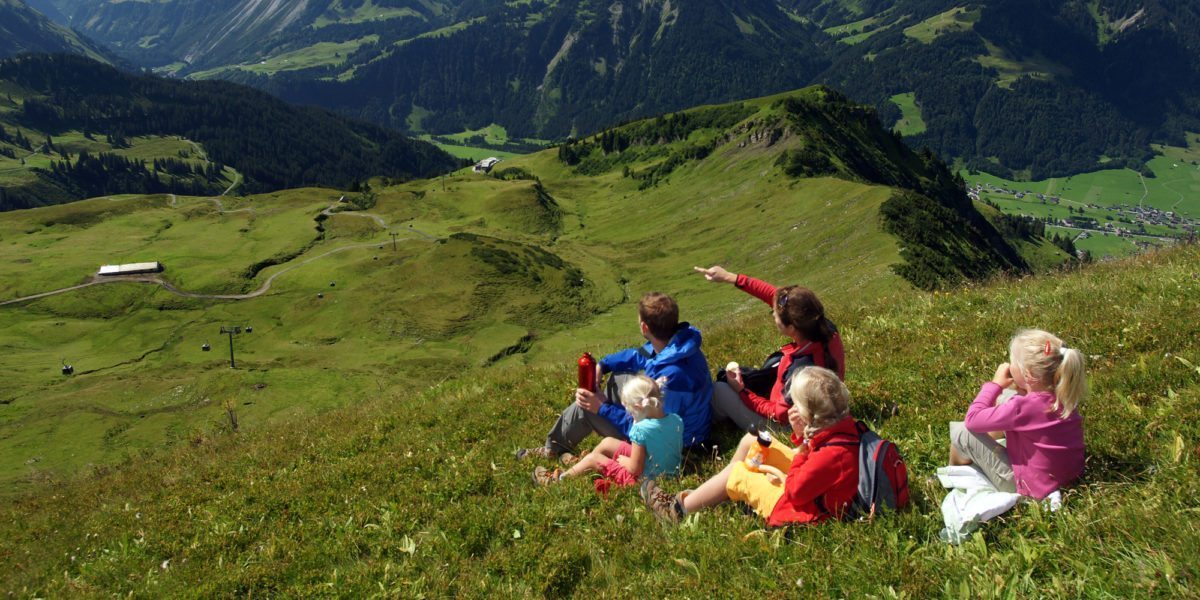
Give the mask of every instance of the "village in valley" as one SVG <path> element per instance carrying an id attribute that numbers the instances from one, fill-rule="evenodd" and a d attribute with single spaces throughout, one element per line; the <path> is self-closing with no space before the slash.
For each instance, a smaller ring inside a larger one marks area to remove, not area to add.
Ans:
<path id="1" fill-rule="evenodd" d="M 1171 243 L 1177 240 L 1194 236 L 1200 228 L 1200 220 L 1173 210 L 1165 210 L 1146 204 L 1116 203 L 1105 205 L 1094 202 L 1080 202 L 1064 198 L 1058 195 L 1021 190 L 1001 184 L 976 182 L 968 185 L 968 195 L 972 200 L 990 202 L 1008 214 L 1015 214 L 1044 221 L 1049 229 L 1059 229 L 1074 232 L 1073 241 L 1078 242 L 1100 236 L 1126 239 L 1139 250 Z M 1105 254 L 1094 258 L 1106 258 Z"/>

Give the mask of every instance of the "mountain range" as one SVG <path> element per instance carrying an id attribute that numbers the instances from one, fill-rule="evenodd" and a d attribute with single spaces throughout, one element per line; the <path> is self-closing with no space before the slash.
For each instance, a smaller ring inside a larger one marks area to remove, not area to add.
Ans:
<path id="1" fill-rule="evenodd" d="M 259 90 L 221 81 L 181 81 L 130 73 L 75 55 L 25 55 L 0 61 L 0 197 L 0 210 L 44 205 L 108 194 L 168 192 L 197 195 L 216 194 L 238 187 L 241 193 L 255 193 L 308 185 L 349 187 L 372 176 L 406 179 L 450 171 L 461 163 L 431 144 L 374 125 L 352 121 L 317 108 L 292 106 Z"/>
<path id="2" fill-rule="evenodd" d="M 1200 8 L 1192 3 L 1116 0 L 984 0 L 969 2 L 946 0 L 716 0 L 705 2 L 561 0 L 509 3 L 400 0 L 169 0 L 162 2 L 39 0 L 75 27 L 136 64 L 187 77 L 228 79 L 258 86 L 291 101 L 312 104 L 409 132 L 456 133 L 499 123 L 514 137 L 553 140 L 587 134 L 623 121 L 703 104 L 772 93 L 825 82 L 876 108 L 918 145 L 927 145 L 944 156 L 993 173 L 1037 178 L 1119 166 L 1141 167 L 1151 154 L 1150 142 L 1178 144 L 1185 132 L 1200 129 Z"/>

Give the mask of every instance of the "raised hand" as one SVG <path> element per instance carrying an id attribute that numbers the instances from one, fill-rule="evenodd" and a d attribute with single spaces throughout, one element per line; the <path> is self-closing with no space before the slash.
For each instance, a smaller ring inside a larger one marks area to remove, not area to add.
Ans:
<path id="1" fill-rule="evenodd" d="M 693 267 L 694 271 L 703 274 L 708 281 L 720 283 L 736 283 L 737 279 L 737 275 L 728 271 L 719 265 L 715 265 L 707 268 L 697 267 Z"/>
<path id="2" fill-rule="evenodd" d="M 1009 363 L 1001 363 L 997 368 L 992 381 L 1002 388 L 1007 388 L 1013 384 L 1013 378 L 1011 374 L 1011 367 Z"/>

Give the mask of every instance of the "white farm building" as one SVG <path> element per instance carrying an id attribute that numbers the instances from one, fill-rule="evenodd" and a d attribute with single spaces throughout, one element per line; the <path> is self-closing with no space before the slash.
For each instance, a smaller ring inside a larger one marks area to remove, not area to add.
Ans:
<path id="1" fill-rule="evenodd" d="M 494 157 L 488 157 L 475 164 L 473 168 L 474 172 L 479 173 L 488 173 L 501 159 Z"/>
<path id="2" fill-rule="evenodd" d="M 161 272 L 165 269 L 159 261 L 134 263 L 115 265 L 104 265 L 99 268 L 98 275 L 105 276 L 140 274 Z"/>

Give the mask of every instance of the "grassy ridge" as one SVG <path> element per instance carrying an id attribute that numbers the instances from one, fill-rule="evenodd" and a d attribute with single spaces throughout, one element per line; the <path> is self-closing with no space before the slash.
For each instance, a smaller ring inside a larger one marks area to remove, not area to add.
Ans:
<path id="1" fill-rule="evenodd" d="M 900 446 L 912 470 L 916 506 L 906 513 L 865 522 L 770 532 L 732 506 L 701 514 L 678 528 L 662 529 L 629 490 L 600 499 L 583 480 L 543 491 L 527 482 L 531 465 L 513 463 L 511 450 L 539 439 L 564 401 L 571 375 L 566 366 L 484 372 L 452 382 L 392 381 L 367 403 L 242 436 L 216 428 L 192 432 L 190 445 L 8 504 L 0 513 L 0 559 L 9 566 L 0 585 L 17 595 L 293 595 L 472 596 L 743 595 L 748 591 L 786 596 L 977 597 L 1109 595 L 1118 596 L 1188 595 L 1200 574 L 1192 553 L 1165 551 L 1198 547 L 1200 536 L 1188 524 L 1196 510 L 1200 391 L 1200 324 L 1186 317 L 1200 288 L 1200 250 L 1194 245 L 1052 277 L 1021 279 L 895 302 L 844 303 L 837 312 L 846 337 L 853 410 Z M 1065 511 L 1054 514 L 1023 505 L 957 549 L 937 542 L 939 492 L 923 479 L 945 458 L 945 422 L 960 416 L 979 384 L 1003 358 L 1008 334 L 1025 324 L 1049 328 L 1089 355 L 1092 396 L 1084 407 L 1089 460 L 1083 483 L 1067 492 Z M 725 326 L 710 324 L 706 344 L 711 360 L 753 359 L 778 342 L 764 316 L 753 312 Z M 719 467 L 724 449 L 716 459 L 692 456 L 682 481 L 667 483 L 669 490 L 694 485 Z M 723 287 L 727 305 L 736 304 L 737 292 Z"/>

